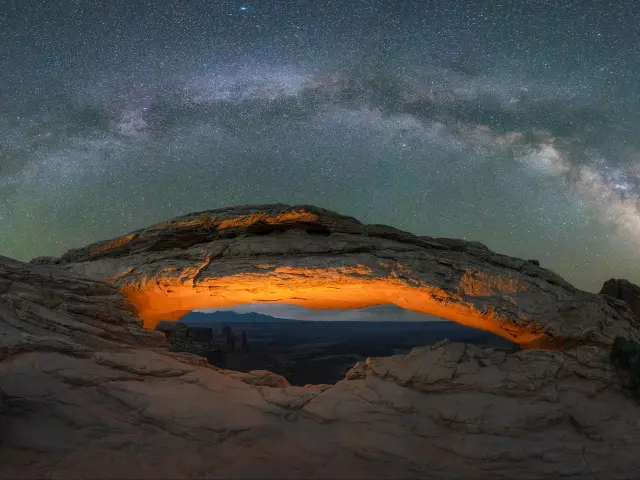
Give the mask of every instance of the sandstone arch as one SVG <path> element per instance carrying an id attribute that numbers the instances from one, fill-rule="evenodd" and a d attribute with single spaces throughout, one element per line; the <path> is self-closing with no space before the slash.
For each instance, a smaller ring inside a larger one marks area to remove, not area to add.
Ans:
<path id="1" fill-rule="evenodd" d="M 70 251 L 58 259 L 40 257 L 32 262 L 61 264 L 66 269 L 108 282 L 121 290 L 136 308 L 146 327 L 153 328 L 160 319 L 177 319 L 190 310 L 262 302 L 289 303 L 312 308 L 360 308 L 371 305 L 392 303 L 404 308 L 434 315 L 500 335 L 527 348 L 562 348 L 582 344 L 610 345 L 617 334 L 637 339 L 637 321 L 625 304 L 610 297 L 580 291 L 552 272 L 531 261 L 501 255 L 476 242 L 418 236 L 382 225 L 364 225 L 355 219 L 313 206 L 293 206 L 278 204 L 227 208 L 190 214 L 113 239 Z"/>

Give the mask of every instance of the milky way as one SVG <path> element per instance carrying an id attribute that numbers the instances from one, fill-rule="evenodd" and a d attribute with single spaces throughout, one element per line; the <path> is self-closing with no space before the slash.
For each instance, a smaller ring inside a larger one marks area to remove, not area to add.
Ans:
<path id="1" fill-rule="evenodd" d="M 482 2 L 330 1 L 211 2 L 127 1 L 57 1 L 9 3 L 1 13 L 0 84 L 0 254 L 22 259 L 50 255 L 188 212 L 248 203 L 312 203 L 373 223 L 385 223 L 420 234 L 477 240 L 502 253 L 536 259 L 583 289 L 596 290 L 607 277 L 625 277 L 640 284 L 640 100 L 635 80 L 640 73 L 639 9 L 628 2 L 599 8 L 580 2 L 522 2 L 522 6 Z"/>

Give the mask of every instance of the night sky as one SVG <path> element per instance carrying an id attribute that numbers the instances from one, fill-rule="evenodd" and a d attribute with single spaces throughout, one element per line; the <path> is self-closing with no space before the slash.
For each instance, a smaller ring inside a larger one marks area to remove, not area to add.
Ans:
<path id="1" fill-rule="evenodd" d="M 245 2 L 189 0 L 5 0 L 0 6 L 0 254 L 25 260 L 42 255 L 58 255 L 67 250 L 189 212 L 247 203 L 310 203 L 354 216 L 367 223 L 384 223 L 419 234 L 476 240 L 503 254 L 536 259 L 583 289 L 595 291 L 611 276 L 640 282 L 640 5 L 633 1 L 399 1 L 249 0 Z"/>

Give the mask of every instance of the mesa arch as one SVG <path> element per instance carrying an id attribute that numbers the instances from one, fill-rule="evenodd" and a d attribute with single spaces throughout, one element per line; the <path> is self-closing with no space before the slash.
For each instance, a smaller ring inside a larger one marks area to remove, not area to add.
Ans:
<path id="1" fill-rule="evenodd" d="M 388 226 L 363 224 L 354 218 L 309 205 L 295 206 L 277 204 L 235 207 L 188 214 L 120 237 L 69 251 L 60 258 L 40 257 L 32 262 L 61 265 L 65 269 L 93 278 L 107 281 L 121 291 L 135 307 L 146 328 L 153 328 L 161 320 L 176 320 L 189 311 L 201 308 L 227 307 L 245 303 L 289 303 L 311 308 L 359 308 L 380 304 L 395 304 L 403 308 L 433 315 L 497 334 L 528 348 L 563 348 L 586 344 L 609 346 L 617 334 L 638 339 L 637 320 L 625 304 L 610 297 L 580 291 L 536 262 L 501 255 L 476 242 L 413 235 Z"/>

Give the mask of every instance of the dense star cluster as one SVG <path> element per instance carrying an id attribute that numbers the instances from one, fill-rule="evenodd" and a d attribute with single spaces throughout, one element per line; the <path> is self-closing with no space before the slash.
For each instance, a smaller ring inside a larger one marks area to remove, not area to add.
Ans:
<path id="1" fill-rule="evenodd" d="M 49 255 L 185 213 L 237 204 L 283 202 L 316 204 L 373 223 L 385 223 L 420 234 L 477 240 L 502 253 L 537 260 L 579 286 L 593 291 L 609 277 L 625 277 L 640 283 L 640 95 L 636 81 L 640 72 L 639 7 L 632 2 L 515 2 L 367 0 L 173 1 L 129 0 L 95 1 L 53 0 L 4 3 L 0 16 L 0 254 L 21 259 Z"/>

